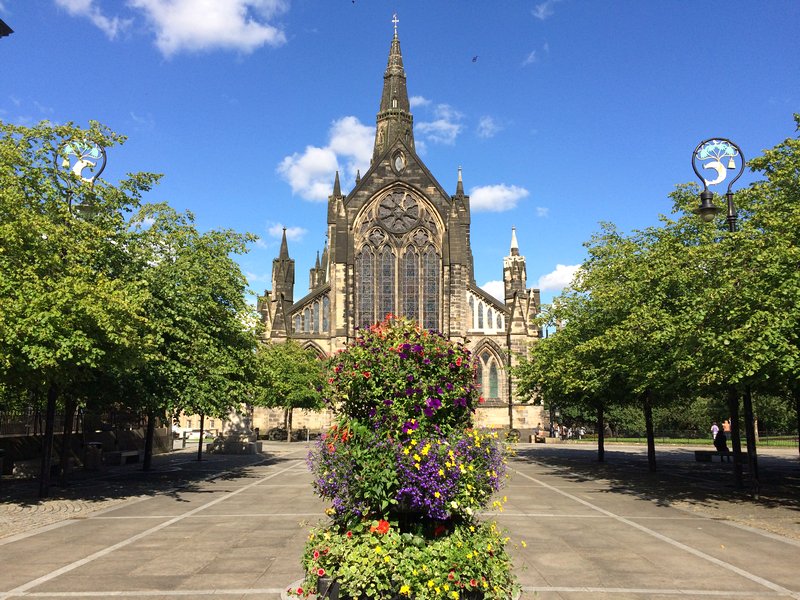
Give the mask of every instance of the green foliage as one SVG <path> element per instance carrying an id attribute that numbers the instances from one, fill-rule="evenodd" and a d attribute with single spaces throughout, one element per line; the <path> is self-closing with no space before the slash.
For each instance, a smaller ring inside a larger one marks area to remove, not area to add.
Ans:
<path id="1" fill-rule="evenodd" d="M 734 195 L 739 214 L 739 231 L 730 233 L 722 216 L 709 226 L 690 212 L 697 206 L 697 186 L 679 185 L 673 194 L 675 218 L 662 217 L 661 225 L 624 235 L 608 224 L 586 244 L 588 255 L 574 283 L 546 309 L 541 322 L 558 325 L 556 333 L 534 345 L 529 355 L 515 370 L 522 396 L 537 392 L 547 404 L 585 414 L 597 406 L 639 406 L 645 392 L 655 404 L 676 409 L 692 397 L 716 395 L 726 385 L 750 386 L 755 392 L 772 393 L 800 386 L 800 268 L 800 139 L 789 139 L 750 162 L 751 168 L 767 177 Z"/>
<path id="2" fill-rule="evenodd" d="M 324 381 L 324 364 L 312 349 L 303 349 L 296 341 L 289 339 L 283 343 L 271 342 L 259 345 L 254 361 L 255 377 L 255 392 L 253 403 L 260 406 L 320 410 L 323 406 L 321 391 Z"/>

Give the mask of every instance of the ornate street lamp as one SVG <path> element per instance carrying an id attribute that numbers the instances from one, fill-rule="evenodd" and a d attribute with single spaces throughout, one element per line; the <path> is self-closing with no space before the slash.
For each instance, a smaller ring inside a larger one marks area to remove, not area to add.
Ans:
<path id="1" fill-rule="evenodd" d="M 698 144 L 692 155 L 692 168 L 703 184 L 703 190 L 700 194 L 700 206 L 692 211 L 701 217 L 704 222 L 711 222 L 722 209 L 713 204 L 713 193 L 709 190 L 709 186 L 714 186 L 722 183 L 728 179 L 728 170 L 737 173 L 728 182 L 726 193 L 728 230 L 732 233 L 737 231 L 737 212 L 733 201 L 734 195 L 732 187 L 742 174 L 745 166 L 745 159 L 740 147 L 729 139 L 723 138 L 710 138 Z M 754 424 L 751 398 L 748 387 L 744 395 L 745 425 L 749 471 L 755 497 L 758 498 L 759 485 L 757 469 Z M 734 386 L 729 386 L 729 409 L 731 413 L 731 441 L 734 452 L 734 468 L 737 485 L 741 485 L 742 478 L 740 457 L 741 453 L 738 423 L 738 393 Z M 705 179 L 698 169 L 698 163 L 702 164 L 703 169 L 715 172 L 715 177 L 710 180 Z"/>
<path id="2" fill-rule="evenodd" d="M 87 184 L 91 187 L 106 167 L 107 158 L 105 148 L 90 140 L 73 140 L 64 143 L 59 147 L 56 157 L 56 167 L 58 172 L 64 175 L 67 181 L 68 189 L 72 188 L 73 181 L 77 180 Z M 73 213 L 73 205 L 72 194 L 68 192 L 67 196 L 69 209 Z M 78 210 L 88 208 L 75 206 Z"/>
<path id="3" fill-rule="evenodd" d="M 55 174 L 66 181 L 66 201 L 71 214 L 91 212 L 91 207 L 81 203 L 73 207 L 73 196 L 72 191 L 75 183 L 88 184 L 91 188 L 106 166 L 106 150 L 97 143 L 87 140 L 73 140 L 64 142 L 58 147 L 55 157 Z M 43 456 L 40 480 L 39 496 L 43 498 L 49 495 L 50 476 L 56 406 L 56 395 L 48 393 L 45 424 L 45 435 L 43 443 Z M 87 177 L 86 170 L 92 175 Z"/>
<path id="4" fill-rule="evenodd" d="M 703 184 L 704 188 L 700 195 L 700 206 L 692 212 L 699 215 L 706 222 L 711 222 L 722 209 L 713 204 L 713 193 L 709 190 L 709 186 L 714 186 L 726 181 L 729 171 L 736 171 L 736 176 L 729 180 L 726 195 L 728 212 L 727 217 L 730 232 L 736 231 L 737 214 L 733 202 L 732 186 L 743 173 L 745 161 L 742 151 L 736 144 L 725 138 L 710 138 L 700 143 L 695 149 L 692 155 L 692 166 L 695 173 Z M 715 177 L 710 180 L 705 179 L 698 169 L 698 163 L 702 163 L 702 168 L 715 171 Z"/>

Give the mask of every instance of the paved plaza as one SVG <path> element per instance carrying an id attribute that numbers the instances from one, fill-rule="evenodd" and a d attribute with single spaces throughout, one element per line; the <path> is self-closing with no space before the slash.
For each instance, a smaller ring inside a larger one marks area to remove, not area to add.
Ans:
<path id="1" fill-rule="evenodd" d="M 692 448 L 658 447 L 659 472 L 648 474 L 644 448 L 636 446 L 608 446 L 605 465 L 596 463 L 594 447 L 586 445 L 521 444 L 512 463 L 505 510 L 493 516 L 508 530 L 524 598 L 586 600 L 590 599 L 745 598 L 749 599 L 800 598 L 800 465 L 796 449 L 759 451 L 762 488 L 758 502 L 733 489 L 729 463 L 695 463 Z M 33 484 L 3 481 L 0 485 L 0 600 L 19 598 L 119 598 L 227 600 L 280 599 L 288 586 L 302 577 L 299 560 L 308 525 L 321 519 L 326 505 L 313 495 L 305 462 L 306 444 L 268 443 L 260 456 L 209 456 L 200 463 L 189 450 L 155 458 L 153 472 L 143 474 L 136 465 L 111 468 L 98 476 L 78 476 L 64 491 L 54 487 L 52 500 L 35 501 Z"/>

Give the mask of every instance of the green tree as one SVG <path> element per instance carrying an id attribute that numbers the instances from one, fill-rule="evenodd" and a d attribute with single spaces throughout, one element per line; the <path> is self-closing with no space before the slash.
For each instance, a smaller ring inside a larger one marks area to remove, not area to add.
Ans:
<path id="1" fill-rule="evenodd" d="M 0 328 L 0 370 L 9 388 L 27 390 L 33 397 L 46 398 L 46 432 L 44 440 L 40 496 L 48 495 L 53 436 L 53 422 L 59 398 L 66 393 L 71 407 L 81 388 L 89 386 L 94 372 L 112 368 L 137 356 L 149 342 L 140 332 L 145 318 L 142 309 L 149 292 L 141 279 L 120 277 L 120 266 L 125 263 L 128 232 L 125 215 L 138 205 L 140 196 L 157 178 L 148 174 L 131 175 L 114 187 L 101 180 L 90 186 L 71 173 L 60 171 L 55 159 L 60 145 L 73 140 L 90 140 L 107 148 L 123 143 L 125 138 L 94 122 L 85 131 L 71 124 L 56 126 L 44 123 L 31 128 L 0 123 Z"/>
<path id="2" fill-rule="evenodd" d="M 287 441 L 291 441 L 292 433 L 292 413 L 295 408 L 318 410 L 322 409 L 324 405 L 322 398 L 321 389 L 324 382 L 324 364 L 313 350 L 303 348 L 295 341 L 290 339 L 285 342 L 268 342 L 260 345 L 256 354 L 254 380 L 256 384 L 253 404 L 272 408 L 279 407 L 284 409 Z"/>

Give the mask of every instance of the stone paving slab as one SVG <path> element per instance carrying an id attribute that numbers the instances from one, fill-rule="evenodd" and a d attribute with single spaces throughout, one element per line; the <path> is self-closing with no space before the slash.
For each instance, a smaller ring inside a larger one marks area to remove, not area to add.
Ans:
<path id="1" fill-rule="evenodd" d="M 729 466 L 694 462 L 692 452 L 681 448 L 663 451 L 657 474 L 649 474 L 641 448 L 607 448 L 606 464 L 597 465 L 591 448 L 567 445 L 523 445 L 513 461 L 505 511 L 493 516 L 508 529 L 525 599 L 666 598 L 800 598 L 800 579 L 796 557 L 800 555 L 800 464 L 791 453 L 762 456 L 762 494 L 758 503 L 732 487 Z M 15 533 L 0 533 L 0 600 L 28 597 L 70 598 L 227 599 L 279 598 L 285 587 L 301 577 L 299 559 L 309 523 L 321 519 L 325 505 L 313 496 L 304 462 L 306 451 L 304 444 L 272 444 L 262 456 L 212 457 L 198 464 L 188 452 L 159 458 L 155 478 L 127 466 L 94 479 L 82 481 L 42 504 L 59 502 L 76 510 L 45 511 L 18 486 L 16 499 L 4 486 L 0 499 Z M 770 525 L 762 530 L 753 526 L 756 522 Z"/>

